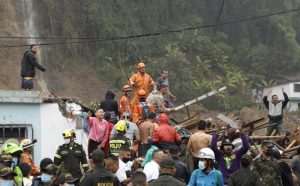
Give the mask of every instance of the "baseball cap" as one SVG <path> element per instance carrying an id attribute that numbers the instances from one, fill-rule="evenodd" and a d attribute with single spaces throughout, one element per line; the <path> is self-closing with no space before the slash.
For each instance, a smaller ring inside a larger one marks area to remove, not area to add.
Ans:
<path id="1" fill-rule="evenodd" d="M 14 173 L 11 167 L 3 166 L 1 166 L 0 169 L 0 175 L 1 177 L 6 176 L 10 174 L 14 174 L 12 175 L 16 176 L 16 173 Z"/>
<path id="2" fill-rule="evenodd" d="M 91 157 L 93 161 L 94 160 L 104 160 L 105 156 L 103 151 L 100 149 L 95 149 L 92 153 Z"/>
<path id="3" fill-rule="evenodd" d="M 55 182 L 57 184 L 62 184 L 66 182 L 69 183 L 73 183 L 77 181 L 78 179 L 79 178 L 74 178 L 71 174 L 67 173 L 61 173 L 58 177 Z"/>
<path id="4" fill-rule="evenodd" d="M 45 158 L 43 159 L 42 159 L 40 163 L 40 167 L 41 171 L 44 171 L 46 167 L 50 164 L 53 164 L 53 161 L 49 158 Z"/>
<path id="5" fill-rule="evenodd" d="M 59 170 L 59 167 L 53 164 L 50 164 L 46 166 L 45 170 L 49 172 L 49 173 L 53 175 L 57 175 Z"/>
<path id="6" fill-rule="evenodd" d="M 0 153 L 0 163 L 10 163 L 14 160 L 12 160 L 12 156 L 10 154 L 6 153 L 2 153 L 1 155 Z"/>

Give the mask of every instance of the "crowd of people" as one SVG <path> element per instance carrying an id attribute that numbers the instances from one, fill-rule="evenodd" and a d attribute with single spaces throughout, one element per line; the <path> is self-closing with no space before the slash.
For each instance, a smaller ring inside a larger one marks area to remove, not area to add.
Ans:
<path id="1" fill-rule="evenodd" d="M 35 165 L 32 160 L 31 153 L 35 142 L 28 139 L 22 140 L 20 144 L 10 143 L 5 144 L 0 159 L 0 186 L 22 185 L 27 186 L 70 186 L 74 185 L 87 186 L 107 186 L 122 185 L 143 186 L 147 185 L 154 186 L 162 185 L 217 186 L 288 186 L 299 185 L 300 171 L 300 148 L 289 165 L 280 159 L 280 152 L 271 141 L 263 141 L 261 145 L 261 153 L 255 155 L 250 153 L 250 144 L 248 136 L 244 133 L 240 123 L 236 129 L 229 126 L 218 126 L 215 134 L 211 135 L 206 133 L 207 121 L 201 120 L 198 124 L 198 131 L 189 137 L 186 149 L 181 147 L 182 137 L 170 123 L 170 114 L 174 109 L 172 101 L 177 98 L 169 91 L 168 70 L 161 70 L 161 76 L 155 82 L 150 75 L 145 72 L 146 65 L 142 62 L 137 64 L 138 72 L 130 78 L 128 84 L 123 86 L 121 99 L 115 100 L 115 93 L 107 90 L 105 100 L 101 101 L 100 106 L 94 113 L 88 112 L 83 114 L 83 129 L 88 137 L 88 148 L 84 149 L 82 145 L 76 143 L 76 135 L 72 129 L 64 132 L 62 136 L 66 142 L 59 146 L 53 158 L 49 157 L 42 159 L 39 166 Z M 270 124 L 268 131 L 269 136 L 275 128 L 279 134 L 283 134 L 282 125 L 282 110 L 288 102 L 288 96 L 283 92 L 285 100 L 280 103 L 276 95 L 272 95 L 272 101 L 268 101 L 264 96 L 264 102 L 269 111 Z M 37 65 L 34 56 L 36 49 L 33 45 L 30 52 L 25 54 L 22 64 L 22 88 L 27 89 L 32 89 L 32 79 L 34 75 L 34 67 L 45 70 Z M 181 157 L 182 151 L 190 153 L 193 157 L 193 163 L 188 165 Z M 33 68 L 24 68 L 31 64 Z"/>

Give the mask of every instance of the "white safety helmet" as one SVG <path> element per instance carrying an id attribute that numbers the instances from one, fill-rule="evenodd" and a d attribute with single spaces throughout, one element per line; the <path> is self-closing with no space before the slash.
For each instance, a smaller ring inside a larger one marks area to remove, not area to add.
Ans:
<path id="1" fill-rule="evenodd" d="M 23 139 L 20 143 L 20 145 L 23 149 L 33 146 L 36 141 L 37 140 L 33 140 L 33 141 L 29 139 Z"/>
<path id="2" fill-rule="evenodd" d="M 197 157 L 203 159 L 213 159 L 213 160 L 215 159 L 215 155 L 213 151 L 209 148 L 204 148 L 200 150 L 196 156 Z"/>

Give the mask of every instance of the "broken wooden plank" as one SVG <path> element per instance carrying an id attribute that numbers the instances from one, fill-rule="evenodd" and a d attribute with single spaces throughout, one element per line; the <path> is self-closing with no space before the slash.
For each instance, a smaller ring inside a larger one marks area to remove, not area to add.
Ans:
<path id="1" fill-rule="evenodd" d="M 226 89 L 226 86 L 225 86 L 221 88 L 210 92 L 201 96 L 200 96 L 185 103 L 174 108 L 175 111 L 177 111 L 183 108 L 198 102 L 211 96 L 223 91 Z"/>
<path id="2" fill-rule="evenodd" d="M 272 140 L 279 139 L 285 139 L 285 136 L 249 136 L 250 139 L 255 140 L 271 140 L 274 139 Z"/>
<path id="3" fill-rule="evenodd" d="M 220 114 L 216 117 L 219 119 L 230 125 L 230 127 L 234 128 L 238 128 L 237 123 L 232 120 L 224 115 L 222 114 Z"/>
<path id="4" fill-rule="evenodd" d="M 293 147 L 288 149 L 283 152 L 284 153 L 285 153 L 297 150 L 300 146 L 300 145 Z"/>
<path id="5" fill-rule="evenodd" d="M 296 144 L 296 140 L 293 140 L 288 146 L 287 148 L 286 146 L 286 149 L 283 150 L 286 151 L 290 149 L 290 148 Z"/>

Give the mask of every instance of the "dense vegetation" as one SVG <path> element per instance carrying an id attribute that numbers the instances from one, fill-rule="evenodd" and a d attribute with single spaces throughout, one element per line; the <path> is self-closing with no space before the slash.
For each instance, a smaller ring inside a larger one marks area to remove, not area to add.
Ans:
<path id="1" fill-rule="evenodd" d="M 143 59 L 147 65 L 147 71 L 157 78 L 161 69 L 166 68 L 170 70 L 171 89 L 178 97 L 181 102 L 187 100 L 218 87 L 225 85 L 229 87 L 228 95 L 221 99 L 210 99 L 205 105 L 216 107 L 221 106 L 226 109 L 234 109 L 248 102 L 247 96 L 252 88 L 258 88 L 271 85 L 281 79 L 284 74 L 292 73 L 298 70 L 300 66 L 300 49 L 299 45 L 300 37 L 300 11 L 292 13 L 248 21 L 202 29 L 198 29 L 181 32 L 125 40 L 103 41 L 66 45 L 49 48 L 49 59 L 59 66 L 60 61 L 74 65 L 82 62 L 87 63 L 98 70 L 100 75 L 113 85 L 121 86 L 135 70 L 134 66 L 138 60 Z M 187 27 L 215 24 L 222 4 L 222 0 L 160 0 L 129 0 L 125 1 L 119 0 L 36 0 L 37 25 L 41 36 L 82 37 L 99 38 L 135 35 L 149 33 L 156 33 L 180 29 Z M 289 9 L 300 7 L 300 1 L 292 0 L 268 0 L 264 1 L 258 0 L 226 0 L 219 21 L 223 22 L 262 15 Z M 75 40 L 63 40 L 63 42 L 71 42 Z M 51 40 L 47 42 L 56 42 Z"/>

